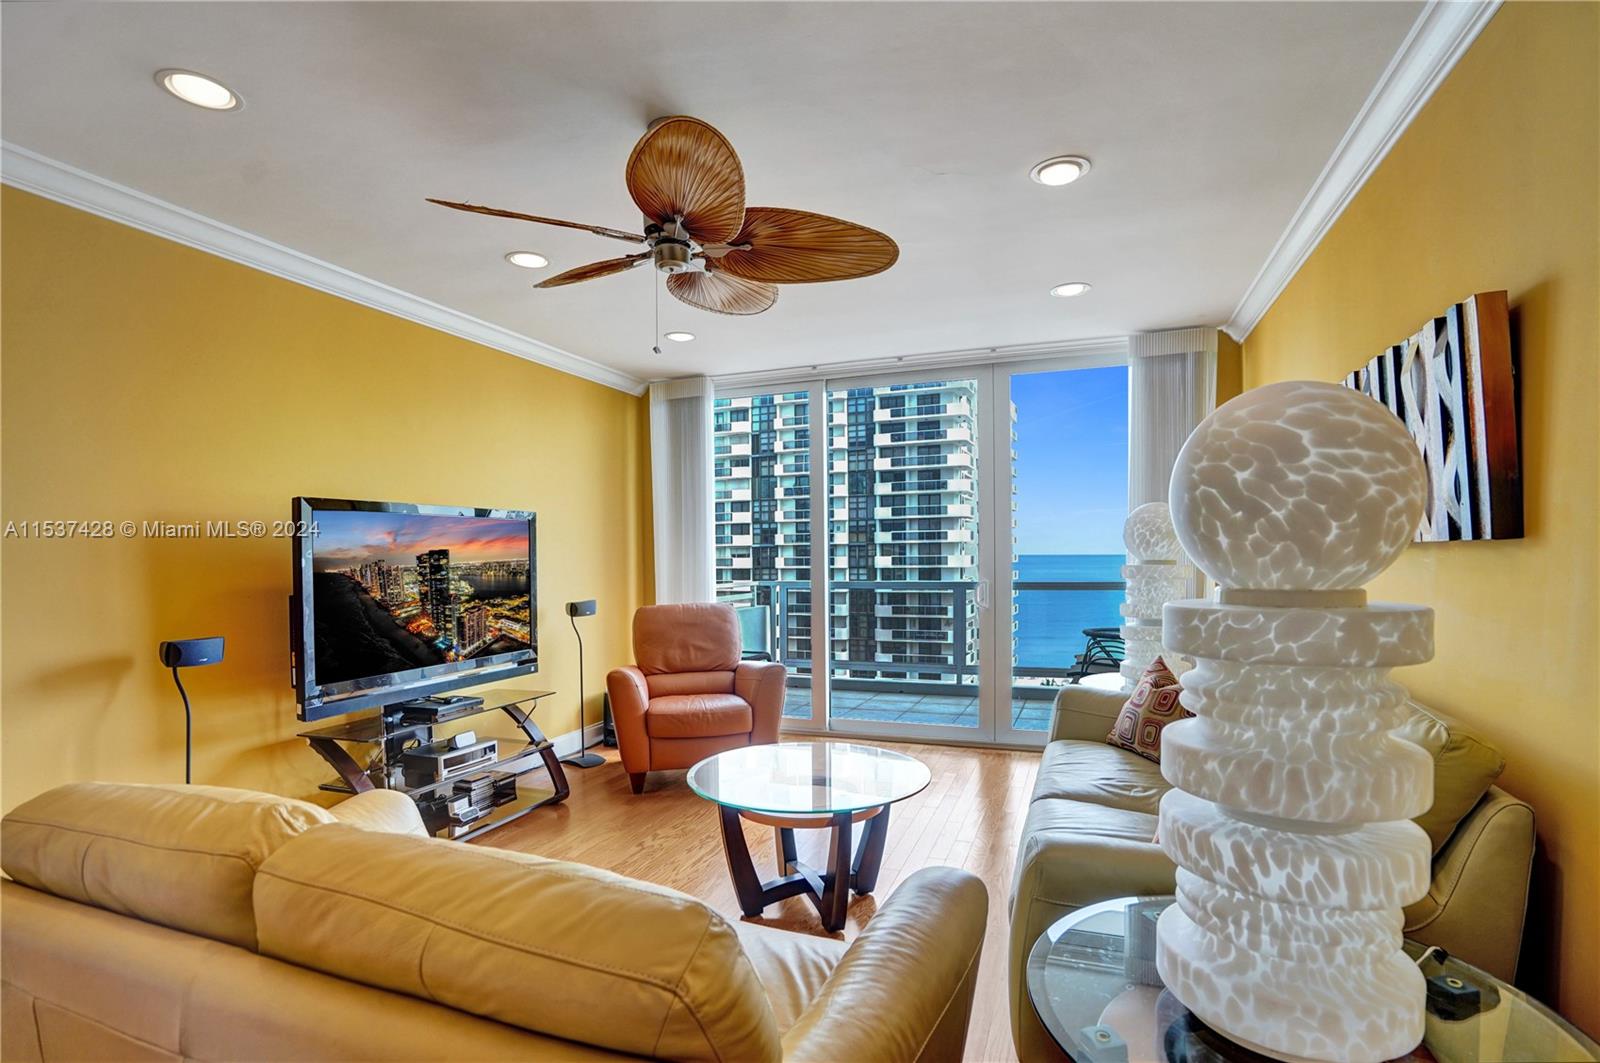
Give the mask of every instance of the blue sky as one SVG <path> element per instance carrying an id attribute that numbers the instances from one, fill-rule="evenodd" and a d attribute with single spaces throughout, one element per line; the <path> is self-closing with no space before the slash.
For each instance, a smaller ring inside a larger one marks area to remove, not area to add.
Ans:
<path id="1" fill-rule="evenodd" d="M 318 510 L 312 516 L 319 530 L 313 548 L 314 569 L 325 572 L 376 560 L 398 565 L 413 565 L 417 554 L 437 547 L 451 550 L 453 560 L 474 562 L 494 560 L 527 560 L 529 556 L 528 521 L 496 518 L 406 514 L 372 511 Z"/>
<path id="2" fill-rule="evenodd" d="M 1018 375 L 1012 378 L 1012 400 L 1016 407 L 1016 552 L 1020 554 L 1123 554 L 1121 530 L 1127 513 L 1127 367 L 1115 366 Z"/>

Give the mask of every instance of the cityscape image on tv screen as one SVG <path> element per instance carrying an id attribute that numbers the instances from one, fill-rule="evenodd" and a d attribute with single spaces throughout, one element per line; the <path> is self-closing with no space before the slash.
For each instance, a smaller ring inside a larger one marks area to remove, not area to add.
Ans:
<path id="1" fill-rule="evenodd" d="M 315 680 L 319 686 L 387 675 L 435 665 L 533 649 L 529 527 L 527 520 L 317 509 L 312 561 Z"/>

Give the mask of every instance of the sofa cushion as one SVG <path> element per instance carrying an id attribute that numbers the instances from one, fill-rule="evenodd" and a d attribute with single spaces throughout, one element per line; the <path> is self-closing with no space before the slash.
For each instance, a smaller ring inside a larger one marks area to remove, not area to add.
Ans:
<path id="1" fill-rule="evenodd" d="M 1411 700 L 1406 707 L 1406 718 L 1394 733 L 1422 747 L 1434 760 L 1434 801 L 1431 807 L 1414 821 L 1429 835 L 1434 853 L 1438 853 L 1460 822 L 1477 804 L 1504 769 L 1505 761 L 1499 749 L 1485 739 L 1448 717 Z"/>
<path id="2" fill-rule="evenodd" d="M 636 610 L 633 621 L 633 642 L 636 665 L 647 676 L 667 672 L 733 671 L 740 659 L 740 636 L 736 616 L 732 608 L 721 604 L 693 603 L 647 606 Z"/>
<path id="3" fill-rule="evenodd" d="M 754 968 L 772 1008 L 780 1031 L 787 1031 L 798 1019 L 807 1006 L 818 996 L 827 980 L 846 952 L 848 946 L 843 940 L 787 931 L 754 923 L 741 922 L 734 925 L 745 954 Z"/>
<path id="4" fill-rule="evenodd" d="M 1061 798 L 1041 798 L 1031 803 L 1023 828 L 1013 889 L 1026 888 L 1030 899 L 1073 908 L 1128 894 L 1170 894 L 1175 887 L 1175 865 L 1152 840 L 1157 826 L 1156 816 L 1142 812 Z"/>
<path id="5" fill-rule="evenodd" d="M 344 978 L 400 992 L 548 1035 L 642 1056 L 684 1060 L 777 1060 L 781 1054 L 777 1024 L 757 976 L 727 921 L 693 897 L 590 867 L 437 839 L 375 833 L 332 824 L 306 833 L 274 852 L 256 875 L 255 908 L 262 953 Z"/>
<path id="6" fill-rule="evenodd" d="M 250 949 L 258 945 L 252 906 L 252 883 L 258 867 L 281 845 L 310 828 L 336 821 L 328 811 L 306 802 L 251 791 L 203 786 L 73 783 L 53 789 L 15 808 L 0 825 L 0 865 L 14 881 L 65 898 Z"/>
<path id="7" fill-rule="evenodd" d="M 752 710 L 748 702 L 733 694 L 699 694 L 656 697 L 650 700 L 646 715 L 647 733 L 653 738 L 693 738 L 748 734 L 753 728 Z"/>
<path id="8" fill-rule="evenodd" d="M 1155 763 L 1159 763 L 1161 734 L 1166 725 L 1193 716 L 1180 703 L 1181 686 L 1161 656 L 1157 656 L 1141 675 L 1105 738 L 1107 743 L 1133 752 Z"/>
<path id="9" fill-rule="evenodd" d="M 1061 798 L 1155 815 L 1161 795 L 1170 789 L 1157 764 L 1133 752 L 1096 741 L 1063 740 L 1050 743 L 1045 749 L 1031 799 Z"/>

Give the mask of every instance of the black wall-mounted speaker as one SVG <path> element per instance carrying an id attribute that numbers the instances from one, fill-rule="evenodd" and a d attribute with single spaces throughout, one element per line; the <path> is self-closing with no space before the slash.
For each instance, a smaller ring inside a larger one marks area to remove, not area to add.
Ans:
<path id="1" fill-rule="evenodd" d="M 215 664 L 224 660 L 224 637 L 218 637 L 164 641 L 159 644 L 159 659 L 165 667 L 176 668 Z"/>
<path id="2" fill-rule="evenodd" d="M 566 606 L 567 614 L 572 617 L 583 617 L 595 615 L 596 611 L 596 600 L 587 600 L 568 602 Z"/>

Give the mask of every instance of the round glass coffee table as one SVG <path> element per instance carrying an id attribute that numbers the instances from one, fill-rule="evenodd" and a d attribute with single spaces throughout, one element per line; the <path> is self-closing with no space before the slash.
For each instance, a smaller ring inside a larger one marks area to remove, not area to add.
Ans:
<path id="1" fill-rule="evenodd" d="M 1030 952 L 1026 969 L 1027 992 L 1036 1012 L 1053 1039 L 1074 1063 L 1222 1063 L 1271 1063 L 1269 1058 L 1240 1047 L 1210 1029 L 1163 988 L 1154 960 L 1156 918 L 1174 899 L 1128 897 L 1088 906 L 1057 921 L 1038 938 Z M 1468 964 L 1408 941 L 1404 949 L 1419 962 L 1427 983 L 1428 1000 L 1423 1043 L 1402 1059 L 1411 1063 L 1557 1063 L 1600 1060 L 1600 1046 L 1531 997 Z"/>
<path id="2" fill-rule="evenodd" d="M 875 888 L 887 834 L 890 805 L 919 793 L 931 782 L 929 768 L 914 757 L 881 748 L 840 742 L 785 742 L 732 749 L 701 761 L 688 771 L 688 784 L 698 795 L 718 805 L 725 855 L 743 913 L 757 917 L 772 902 L 803 894 L 816 906 L 825 929 L 831 932 L 843 929 L 850 892 L 867 895 Z M 763 882 L 754 867 L 740 820 L 746 819 L 775 828 L 779 877 Z M 796 858 L 795 829 L 831 829 L 827 870 L 821 872 Z M 863 822 L 859 848 L 852 847 L 853 826 Z"/>

